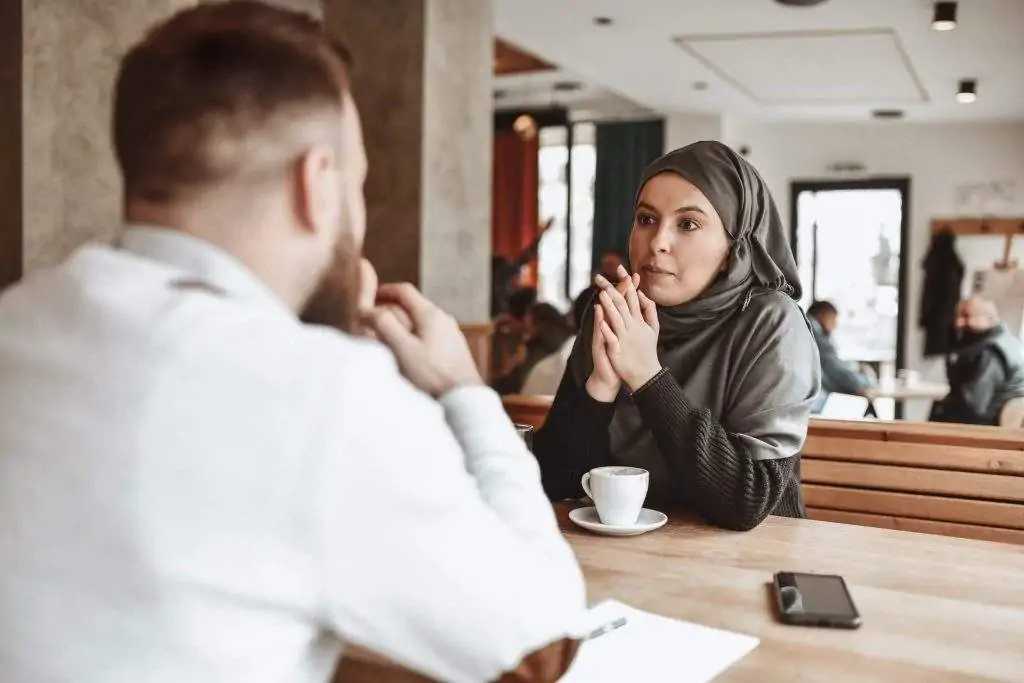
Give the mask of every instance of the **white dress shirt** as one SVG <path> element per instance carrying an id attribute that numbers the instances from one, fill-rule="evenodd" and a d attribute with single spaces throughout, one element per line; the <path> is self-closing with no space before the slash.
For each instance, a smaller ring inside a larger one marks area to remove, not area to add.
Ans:
<path id="1" fill-rule="evenodd" d="M 485 681 L 513 667 L 524 655 L 569 634 L 585 603 L 582 576 L 540 486 L 538 466 L 509 423 L 497 396 L 487 388 L 459 388 L 436 402 L 401 378 L 392 356 L 381 344 L 302 324 L 255 276 L 227 254 L 198 239 L 160 228 L 136 227 L 127 230 L 120 247 L 84 246 L 57 269 L 32 274 L 0 296 L 0 679 L 6 683 L 72 681 L 199 683 L 207 681 L 326 681 L 346 642 L 357 643 L 443 681 Z"/>

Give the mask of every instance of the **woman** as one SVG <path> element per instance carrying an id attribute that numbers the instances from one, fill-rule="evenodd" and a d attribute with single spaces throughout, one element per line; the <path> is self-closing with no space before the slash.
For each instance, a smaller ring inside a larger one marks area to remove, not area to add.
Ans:
<path id="1" fill-rule="evenodd" d="M 720 142 L 699 142 L 665 155 L 644 170 L 629 244 L 632 278 L 623 269 L 618 289 L 599 275 L 599 292 L 585 322 L 544 428 L 534 442 L 546 490 L 552 499 L 580 496 L 579 476 L 595 466 L 625 464 L 646 468 L 651 473 L 648 505 L 665 508 L 688 508 L 723 528 L 752 530 L 768 515 L 805 516 L 799 485 L 799 453 L 805 439 L 810 408 L 820 388 L 820 367 L 809 325 L 795 301 L 801 295 L 797 271 L 775 204 L 762 178 L 749 163 Z"/>

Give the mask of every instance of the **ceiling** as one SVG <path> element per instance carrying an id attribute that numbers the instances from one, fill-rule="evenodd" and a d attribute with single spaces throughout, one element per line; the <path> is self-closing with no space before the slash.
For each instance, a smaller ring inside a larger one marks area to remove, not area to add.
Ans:
<path id="1" fill-rule="evenodd" d="M 830 0 L 814 8 L 783 7 L 772 0 L 495 0 L 496 34 L 544 60 L 560 66 L 561 70 L 499 78 L 495 87 L 550 96 L 550 81 L 572 74 L 596 94 L 613 93 L 622 101 L 644 110 L 720 113 L 763 119 L 869 120 L 872 109 L 903 109 L 908 120 L 1024 120 L 1024 0 L 960 0 L 957 29 L 938 33 L 930 28 L 931 0 Z M 957 82 L 962 78 L 977 78 L 978 101 L 967 105 L 956 102 Z M 611 26 L 598 26 L 592 20 L 600 15 L 613 19 Z"/>

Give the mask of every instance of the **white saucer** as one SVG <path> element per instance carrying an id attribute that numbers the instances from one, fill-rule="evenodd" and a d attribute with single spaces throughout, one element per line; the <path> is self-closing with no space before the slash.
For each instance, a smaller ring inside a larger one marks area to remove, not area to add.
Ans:
<path id="1" fill-rule="evenodd" d="M 657 529 L 665 525 L 668 519 L 664 513 L 645 508 L 641 510 L 637 524 L 630 526 L 617 526 L 603 524 L 600 520 L 596 507 L 585 507 L 572 510 L 569 514 L 570 520 L 577 525 L 588 530 L 607 535 L 618 536 L 633 536 Z"/>

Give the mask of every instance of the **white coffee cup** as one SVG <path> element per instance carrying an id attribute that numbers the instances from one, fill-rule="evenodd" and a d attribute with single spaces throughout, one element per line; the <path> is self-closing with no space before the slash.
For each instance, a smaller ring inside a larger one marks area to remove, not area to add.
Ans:
<path id="1" fill-rule="evenodd" d="M 595 503 L 600 520 L 603 524 L 611 526 L 633 526 L 637 523 L 649 487 L 649 473 L 646 469 L 624 466 L 608 466 L 595 468 L 583 475 L 581 482 L 585 492 Z"/>

